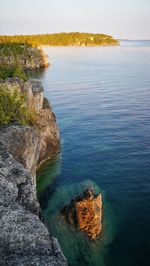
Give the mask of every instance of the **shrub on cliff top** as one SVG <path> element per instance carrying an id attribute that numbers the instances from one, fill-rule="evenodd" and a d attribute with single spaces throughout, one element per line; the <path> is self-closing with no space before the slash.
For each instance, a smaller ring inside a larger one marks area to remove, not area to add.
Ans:
<path id="1" fill-rule="evenodd" d="M 21 67 L 16 67 L 13 74 L 13 77 L 17 77 L 25 81 L 27 81 L 27 79 L 26 75 L 24 71 Z"/>
<path id="2" fill-rule="evenodd" d="M 34 125 L 36 122 L 36 115 L 33 111 L 29 111 L 27 105 L 26 97 L 25 94 L 21 93 L 16 90 L 10 90 L 4 86 L 5 87 L 0 87 L 0 124 L 5 124 L 5 125 L 15 121 L 23 125 Z"/>
<path id="3" fill-rule="evenodd" d="M 17 77 L 24 80 L 25 81 L 27 81 L 27 79 L 26 75 L 24 71 L 21 67 L 15 66 L 8 67 L 3 65 L 1 65 L 0 68 L 0 79 L 4 79 L 8 78 Z"/>
<path id="4" fill-rule="evenodd" d="M 11 41 L 13 40 L 9 41 L 0 42 L 0 56 L 10 56 L 25 55 L 27 50 L 27 48 L 28 48 L 32 46 L 26 42 L 26 43 L 17 42 L 13 42 Z M 7 35 L 6 38 L 7 40 Z M 3 36 L 2 39 L 3 41 Z"/>

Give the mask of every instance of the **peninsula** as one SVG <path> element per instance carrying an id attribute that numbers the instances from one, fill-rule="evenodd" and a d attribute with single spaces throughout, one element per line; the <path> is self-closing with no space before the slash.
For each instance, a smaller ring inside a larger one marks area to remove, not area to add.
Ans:
<path id="1" fill-rule="evenodd" d="M 26 43 L 34 45 L 42 45 L 61 46 L 104 46 L 119 45 L 119 41 L 111 36 L 109 35 L 103 34 L 85 33 L 75 32 L 71 32 L 67 33 L 66 32 L 62 33 L 47 34 L 33 35 L 26 35 L 6 36 L 0 36 L 0 42 L 9 42 Z"/>

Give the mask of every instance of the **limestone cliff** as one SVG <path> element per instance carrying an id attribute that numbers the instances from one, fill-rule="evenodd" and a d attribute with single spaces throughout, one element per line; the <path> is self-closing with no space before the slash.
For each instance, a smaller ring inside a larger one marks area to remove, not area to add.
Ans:
<path id="1" fill-rule="evenodd" d="M 33 47 L 29 45 L 25 44 L 15 44 L 16 43 L 8 44 L 1 44 L 0 49 L 0 65 L 12 66 L 16 65 L 21 67 L 24 69 L 34 69 L 42 67 L 46 67 L 49 65 L 47 56 L 41 48 L 40 46 L 38 47 Z"/>
<path id="2" fill-rule="evenodd" d="M 56 123 L 56 119 L 51 107 L 48 101 L 44 96 L 43 91 L 43 87 L 40 81 L 32 79 L 27 82 L 23 82 L 23 81 L 17 78 L 12 78 L 0 82 L 0 87 L 5 86 L 11 90 L 17 90 L 26 93 L 27 99 L 28 108 L 33 110 L 37 113 L 38 117 L 36 125 L 34 127 L 15 125 L 8 126 L 5 128 L 3 128 L 4 135 L 6 140 L 10 139 L 7 145 L 7 146 L 10 151 L 15 158 L 24 165 L 25 168 L 31 172 L 35 172 L 38 166 L 46 159 L 50 159 L 60 151 L 60 140 L 59 131 Z"/>
<path id="3" fill-rule="evenodd" d="M 60 148 L 59 132 L 52 109 L 48 102 L 43 95 L 43 88 L 41 82 L 36 80 L 31 80 L 25 83 L 17 78 L 13 79 L 8 79 L 0 84 L 0 87 L 5 85 L 10 89 L 17 89 L 27 93 L 27 100 L 29 108 L 34 109 L 38 114 L 38 121 L 36 126 L 32 127 L 15 124 L 0 127 L 0 213 L 0 265 L 24 266 L 33 265 L 58 265 L 62 266 L 67 264 L 66 260 L 62 252 L 56 239 L 49 235 L 48 231 L 44 224 L 39 220 L 39 206 L 36 195 L 36 187 L 35 176 L 37 167 L 45 160 L 51 158 L 59 152 Z"/>

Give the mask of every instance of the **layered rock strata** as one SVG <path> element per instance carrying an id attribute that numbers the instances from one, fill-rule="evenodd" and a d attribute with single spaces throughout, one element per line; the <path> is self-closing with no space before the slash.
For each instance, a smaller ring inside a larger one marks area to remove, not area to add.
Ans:
<path id="1" fill-rule="evenodd" d="M 11 89 L 16 89 L 27 92 L 28 106 L 34 108 L 38 114 L 38 122 L 35 127 L 23 126 L 12 124 L 12 125 L 0 127 L 0 265 L 18 266 L 39 265 L 44 266 L 48 265 L 52 266 L 57 265 L 63 266 L 68 264 L 56 239 L 50 235 L 46 227 L 40 220 L 40 210 L 36 195 L 36 168 L 45 160 L 51 158 L 59 152 L 60 148 L 59 132 L 52 109 L 43 95 L 43 88 L 40 82 L 35 79 L 25 83 L 17 79 L 10 79 L 0 84 L 0 87 L 5 85 Z"/>
<path id="2" fill-rule="evenodd" d="M 102 198 L 101 194 L 97 195 L 94 195 L 93 189 L 89 188 L 81 195 L 72 200 L 70 204 L 64 207 L 61 211 L 62 215 L 66 218 L 68 222 L 74 225 L 82 231 L 86 233 L 89 238 L 94 239 L 101 233 L 102 229 Z"/>

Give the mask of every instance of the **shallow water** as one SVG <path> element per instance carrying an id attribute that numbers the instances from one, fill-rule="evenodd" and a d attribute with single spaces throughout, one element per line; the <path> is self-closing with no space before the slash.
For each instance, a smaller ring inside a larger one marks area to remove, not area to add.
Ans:
<path id="1" fill-rule="evenodd" d="M 62 151 L 60 158 L 48 165 L 39 172 L 38 179 L 38 196 L 49 228 L 58 239 L 71 266 L 141 266 L 149 265 L 150 236 L 150 119 L 150 46 L 126 46 L 120 47 L 78 48 L 65 47 L 44 47 L 52 64 L 48 70 L 32 73 L 33 76 L 38 76 L 44 83 L 46 95 L 50 101 L 56 114 L 61 133 Z M 91 241 L 83 234 L 65 223 L 59 213 L 61 208 L 75 196 L 84 190 L 88 185 L 92 185 L 96 192 L 101 192 L 103 197 L 103 232 L 95 242 Z"/>

